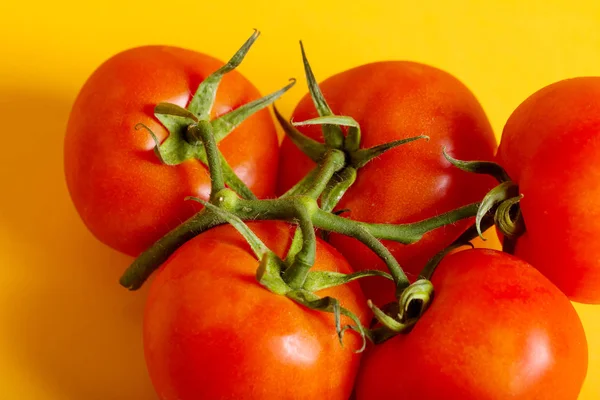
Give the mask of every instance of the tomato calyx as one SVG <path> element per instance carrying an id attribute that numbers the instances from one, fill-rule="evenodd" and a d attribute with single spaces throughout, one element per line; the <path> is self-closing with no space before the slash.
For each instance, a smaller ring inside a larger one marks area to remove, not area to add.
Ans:
<path id="1" fill-rule="evenodd" d="M 512 254 L 516 243 L 516 239 L 524 233 L 526 229 L 524 220 L 519 205 L 519 203 L 523 196 L 519 191 L 519 187 L 509 176 L 502 166 L 494 162 L 482 161 L 470 161 L 458 160 L 450 156 L 444 149 L 443 153 L 446 159 L 455 166 L 463 171 L 480 174 L 486 174 L 496 178 L 499 184 L 488 192 L 484 197 L 478 210 L 476 216 L 476 222 L 475 227 L 479 236 L 484 240 L 482 233 L 485 229 L 482 229 L 484 217 L 493 211 L 493 223 L 504 236 L 503 247 L 503 251 Z"/>
<path id="2" fill-rule="evenodd" d="M 389 303 L 380 309 L 369 300 L 368 305 L 379 325 L 371 330 L 371 340 L 376 344 L 382 343 L 400 333 L 407 333 L 417 322 L 427 309 L 433 300 L 434 296 L 434 288 L 430 280 L 422 278 L 416 281 L 404 290 L 398 302 Z"/>
<path id="3" fill-rule="evenodd" d="M 357 171 L 369 162 L 396 147 L 420 139 L 430 140 L 428 136 L 421 135 L 391 142 L 365 149 L 360 148 L 361 138 L 361 131 L 359 123 L 350 116 L 339 116 L 334 114 L 323 96 L 306 55 L 302 42 L 300 42 L 303 64 L 310 94 L 319 117 L 301 122 L 287 121 L 274 106 L 276 117 L 285 133 L 300 150 L 307 155 L 317 164 L 328 150 L 336 149 L 344 153 L 346 159 L 344 167 L 331 178 L 321 198 L 321 208 L 328 212 L 332 211 L 344 194 L 355 182 Z M 308 137 L 299 131 L 296 126 L 320 125 L 322 130 L 325 144 Z M 343 134 L 343 128 L 347 128 L 347 135 Z"/>
<path id="4" fill-rule="evenodd" d="M 291 88 L 295 83 L 295 79 L 290 79 L 290 83 L 278 90 L 261 98 L 248 103 L 210 121 L 210 113 L 214 105 L 218 88 L 223 76 L 238 67 L 241 63 L 260 33 L 256 30 L 228 62 L 201 82 L 186 109 L 171 103 L 160 103 L 154 107 L 154 115 L 169 132 L 168 137 L 161 143 L 153 132 L 144 124 L 135 125 L 136 130 L 143 129 L 149 133 L 155 143 L 154 152 L 161 162 L 167 165 L 176 165 L 191 159 L 196 159 L 208 166 L 207 154 L 203 146 L 199 145 L 199 138 L 193 135 L 194 128 L 201 122 L 209 124 L 217 144 L 226 137 L 246 119 L 255 113 L 269 106 Z M 237 176 L 223 159 L 221 160 L 224 180 L 228 186 L 245 198 L 255 198 L 254 194 Z"/>

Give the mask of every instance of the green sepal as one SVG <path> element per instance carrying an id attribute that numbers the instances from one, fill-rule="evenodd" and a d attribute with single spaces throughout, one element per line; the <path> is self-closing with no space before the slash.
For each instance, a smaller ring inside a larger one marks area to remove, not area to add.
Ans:
<path id="1" fill-rule="evenodd" d="M 388 339 L 396 334 L 404 332 L 412 328 L 427 309 L 433 300 L 434 291 L 431 282 L 425 279 L 419 279 L 404 290 L 398 300 L 398 306 L 392 308 L 399 311 L 396 316 L 392 316 L 376 306 L 369 299 L 368 304 L 378 322 L 382 325 L 384 329 L 374 330 L 371 333 L 373 338 L 378 342 Z"/>
<path id="2" fill-rule="evenodd" d="M 500 232 L 507 238 L 513 239 L 522 235 L 525 230 L 525 226 L 519 205 L 518 204 L 523 196 L 519 195 L 505 200 L 498 207 L 494 215 L 494 221 Z M 516 209 L 513 207 L 517 206 Z"/>
<path id="3" fill-rule="evenodd" d="M 367 304 L 373 313 L 376 320 L 385 327 L 391 331 L 395 333 L 399 333 L 403 331 L 406 327 L 405 325 L 395 319 L 391 316 L 387 314 L 381 309 L 374 304 L 371 300 L 368 300 Z"/>
<path id="4" fill-rule="evenodd" d="M 220 142 L 222 140 L 236 128 L 246 119 L 255 113 L 267 107 L 282 96 L 286 92 L 296 83 L 296 80 L 292 78 L 289 83 L 281 89 L 277 91 L 239 107 L 211 121 L 216 142 Z"/>
<path id="5" fill-rule="evenodd" d="M 367 333 L 366 335 L 365 329 L 357 316 L 351 311 L 341 306 L 338 300 L 329 296 L 322 298 L 308 291 L 301 289 L 288 292 L 286 296 L 296 302 L 310 309 L 320 311 L 332 313 L 334 314 L 336 332 L 341 345 L 343 346 L 343 336 L 345 331 L 349 328 L 359 333 L 362 340 L 362 347 L 355 352 L 358 353 L 362 352 L 366 347 Z M 341 325 L 341 315 L 347 316 L 354 322 L 355 326 L 343 327 Z"/>
<path id="6" fill-rule="evenodd" d="M 260 260 L 259 266 L 256 272 L 256 278 L 259 283 L 273 293 L 280 295 L 287 295 L 291 290 L 282 278 L 281 273 L 283 265 L 283 261 L 274 253 L 268 250 Z"/>
<path id="7" fill-rule="evenodd" d="M 352 127 L 360 129 L 358 122 L 353 118 L 349 116 L 340 116 L 331 114 L 314 118 L 308 120 L 297 122 L 292 123 L 293 126 L 299 126 L 322 125 L 330 125 Z"/>
<path id="8" fill-rule="evenodd" d="M 240 178 L 236 175 L 234 171 L 228 163 L 221 152 L 219 152 L 221 167 L 224 180 L 228 187 L 232 189 L 236 193 L 243 198 L 247 200 L 253 200 L 257 199 L 256 195 L 252 192 Z M 206 157 L 202 161 L 205 165 L 207 164 Z"/>
<path id="9" fill-rule="evenodd" d="M 314 75 L 305 53 L 304 46 L 300 40 L 300 45 L 305 73 L 310 94 L 316 109 L 320 116 L 329 116 L 333 114 L 323 95 Z M 329 124 L 322 127 L 325 143 L 331 148 L 341 149 L 344 142 L 344 136 L 340 127 L 334 124 Z"/>
<path id="10" fill-rule="evenodd" d="M 190 111 L 173 103 L 161 102 L 155 106 L 154 111 L 155 116 L 168 116 L 179 117 L 188 119 L 192 122 L 198 122 L 198 118 Z"/>
<path id="11" fill-rule="evenodd" d="M 250 37 L 226 64 L 210 75 L 199 85 L 193 97 L 188 106 L 188 110 L 195 114 L 200 119 L 208 120 L 216 95 L 217 89 L 223 76 L 227 73 L 232 71 L 239 66 L 247 53 L 260 34 L 256 29 Z"/>
<path id="12" fill-rule="evenodd" d="M 426 279 L 419 279 L 406 288 L 400 297 L 399 302 L 400 306 L 399 311 L 399 321 L 406 325 L 410 326 L 414 325 L 427 309 L 433 300 L 434 290 L 432 283 Z"/>
<path id="13" fill-rule="evenodd" d="M 356 169 L 350 166 L 346 166 L 342 171 L 334 175 L 321 195 L 321 209 L 327 212 L 331 212 L 339 202 L 348 189 L 352 186 L 356 179 L 357 175 Z"/>
<path id="14" fill-rule="evenodd" d="M 169 165 L 177 165 L 187 160 L 196 158 L 205 165 L 208 165 L 207 155 L 204 147 L 201 143 L 201 138 L 191 136 L 190 133 L 194 130 L 189 128 L 200 122 L 190 111 L 171 103 L 159 103 L 155 108 L 155 115 L 171 133 L 161 145 L 157 138 L 151 130 L 144 125 L 142 125 L 151 135 L 155 143 L 154 151 L 163 163 Z M 246 199 L 256 199 L 256 197 L 240 178 L 235 173 L 229 165 L 221 153 L 219 152 L 223 177 L 226 184 L 242 197 Z"/>
<path id="15" fill-rule="evenodd" d="M 443 155 L 452 165 L 464 171 L 479 174 L 483 174 L 493 176 L 500 183 L 506 182 L 511 180 L 507 173 L 502 166 L 497 163 L 488 161 L 466 161 L 455 159 L 447 153 L 446 148 L 443 148 Z"/>
<path id="16" fill-rule="evenodd" d="M 361 140 L 361 132 L 360 127 L 357 123 L 357 127 L 349 126 L 347 132 L 346 136 L 344 140 L 344 150 L 349 153 L 355 152 L 360 148 Z"/>
<path id="17" fill-rule="evenodd" d="M 285 133 L 299 149 L 317 164 L 328 150 L 328 147 L 322 143 L 308 137 L 299 131 L 283 117 L 275 106 L 273 106 L 274 113 L 278 121 Z"/>
<path id="18" fill-rule="evenodd" d="M 476 215 L 476 225 L 479 236 L 484 240 L 481 228 L 481 222 L 484 216 L 493 208 L 498 204 L 517 195 L 519 190 L 517 185 L 511 181 L 506 181 L 501 183 L 486 194 L 480 205 Z"/>
<path id="19" fill-rule="evenodd" d="M 150 134 L 155 143 L 154 152 L 165 165 L 176 165 L 195 157 L 198 152 L 198 148 L 202 148 L 203 152 L 203 146 L 196 146 L 188 143 L 187 138 L 189 126 L 197 123 L 197 119 L 193 119 L 188 116 L 184 116 L 174 113 L 177 106 L 173 104 L 174 107 L 167 108 L 167 103 L 161 103 L 155 107 L 155 116 L 169 132 L 169 134 L 162 144 L 151 130 L 143 125 Z"/>
<path id="20" fill-rule="evenodd" d="M 339 116 L 330 114 L 299 122 L 293 122 L 292 126 L 302 126 L 321 125 L 323 130 L 326 127 L 334 126 L 341 127 L 341 126 L 348 127 L 347 137 L 343 139 L 343 145 L 335 148 L 342 149 L 348 152 L 359 150 L 360 145 L 361 135 L 360 126 L 356 120 L 349 116 Z"/>
<path id="21" fill-rule="evenodd" d="M 385 153 L 386 152 L 394 148 L 402 145 L 408 143 L 418 140 L 423 139 L 428 141 L 430 138 L 425 135 L 421 135 L 413 137 L 394 141 L 366 149 L 360 149 L 350 154 L 350 161 L 354 168 L 359 169 L 361 168 L 369 162 Z"/>
<path id="22" fill-rule="evenodd" d="M 313 292 L 345 284 L 358 279 L 366 277 L 379 276 L 393 281 L 392 276 L 386 272 L 378 270 L 364 270 L 348 274 L 338 272 L 326 271 L 310 271 L 304 284 L 303 289 Z"/>

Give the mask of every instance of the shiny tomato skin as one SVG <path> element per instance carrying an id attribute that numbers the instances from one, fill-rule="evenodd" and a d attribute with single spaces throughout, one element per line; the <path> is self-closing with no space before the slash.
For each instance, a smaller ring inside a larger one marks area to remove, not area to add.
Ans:
<path id="1" fill-rule="evenodd" d="M 397 336 L 373 349 L 364 357 L 357 381 L 357 399 L 482 400 L 576 400 L 586 375 L 587 367 L 587 343 L 581 322 L 568 298 L 546 278 L 531 266 L 516 257 L 494 250 L 476 249 L 463 251 L 449 256 L 441 263 L 433 278 L 435 297 L 431 305 L 410 333 Z"/>
<path id="2" fill-rule="evenodd" d="M 351 392 L 361 355 L 354 352 L 362 345 L 358 336 L 350 331 L 345 334 L 343 348 L 337 339 L 332 315 L 308 310 L 283 296 L 274 295 L 256 282 L 255 274 L 258 264 L 244 240 L 231 226 L 222 226 L 201 234 L 181 248 L 161 267 L 151 285 L 144 316 L 144 345 L 149 374 L 161 400 L 230 399 L 314 399 L 321 398 L 347 400 Z M 290 243 L 291 233 L 289 226 L 283 223 L 253 223 L 249 226 L 277 253 L 282 255 Z M 368 313 L 366 303 L 358 284 L 352 283 L 318 293 L 337 297 L 345 307 L 353 310 L 366 324 Z M 340 254 L 324 242 L 318 241 L 315 269 L 349 272 L 350 267 Z"/>
<path id="3" fill-rule="evenodd" d="M 523 102 L 511 115 L 505 126 L 498 152 L 498 161 L 518 185 L 523 196 L 520 204 L 527 231 L 526 236 L 518 239 L 515 254 L 531 263 L 559 287 L 573 301 L 600 304 L 600 77 L 582 77 L 558 82 L 541 89 Z"/>
<path id="4" fill-rule="evenodd" d="M 436 68 L 414 62 L 393 61 L 366 64 L 332 76 L 319 85 L 334 114 L 351 116 L 358 121 L 362 129 L 362 147 L 366 148 L 396 140 L 424 134 L 430 137 L 430 141 L 418 141 L 403 145 L 377 158 L 359 170 L 357 180 L 338 205 L 337 209 L 350 209 L 344 216 L 361 221 L 385 223 L 402 223 L 415 222 L 481 199 L 495 182 L 488 177 L 469 174 L 450 165 L 441 154 L 444 146 L 452 156 L 461 159 L 493 159 L 496 145 L 495 137 L 485 114 L 480 105 L 469 89 L 454 77 Z M 457 237 L 466 228 L 468 221 L 438 229 L 426 235 L 419 243 L 408 246 L 390 242 L 385 243 L 413 280 L 427 260 Z M 286 137 L 281 146 L 278 185 L 279 194 L 288 189 L 313 167 L 314 163 L 302 153 Z M 330 243 L 340 251 L 356 270 L 371 268 L 385 269 L 384 263 L 357 240 L 332 234 Z M 379 278 L 360 280 L 365 294 L 378 302 L 382 301 L 381 293 L 393 293 L 393 287 Z M 297 106 L 292 117 L 294 121 L 307 120 L 317 115 L 310 98 L 307 94 Z M 319 127 L 299 127 L 302 132 L 322 142 L 322 133 Z"/>
<path id="5" fill-rule="evenodd" d="M 222 62 L 201 53 L 169 46 L 145 46 L 124 51 L 107 60 L 88 79 L 82 88 L 72 108 L 64 142 L 64 166 L 67 184 L 72 200 L 84 223 L 97 238 L 113 248 L 130 255 L 135 256 L 201 208 L 196 202 L 184 202 L 186 196 L 208 197 L 210 182 L 207 170 L 198 160 L 190 160 L 175 166 L 163 165 L 153 151 L 154 142 L 146 130 L 135 130 L 136 124 L 142 123 L 149 127 L 162 142 L 169 133 L 153 115 L 154 106 L 161 102 L 171 102 L 185 107 L 201 81 L 221 66 Z M 219 147 L 230 164 L 246 184 L 260 197 L 272 196 L 275 190 L 278 144 L 275 126 L 267 110 L 263 110 L 248 119 L 220 143 Z M 238 72 L 234 71 L 224 77 L 218 90 L 211 118 L 216 117 L 260 97 L 258 90 Z"/>

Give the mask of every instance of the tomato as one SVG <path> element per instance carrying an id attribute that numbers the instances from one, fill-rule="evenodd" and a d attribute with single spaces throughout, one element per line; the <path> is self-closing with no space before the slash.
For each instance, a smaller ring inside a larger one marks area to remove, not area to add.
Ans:
<path id="1" fill-rule="evenodd" d="M 201 234 L 183 246 L 160 268 L 151 284 L 144 317 L 144 344 L 147 364 L 151 379 L 160 398 L 185 400 L 206 399 L 314 399 L 321 398 L 347 400 L 351 392 L 361 356 L 354 352 L 361 347 L 361 339 L 349 330 L 344 337 L 344 348 L 338 341 L 332 315 L 306 309 L 283 296 L 273 294 L 256 282 L 255 274 L 258 264 L 245 241 L 231 226 L 221 226 Z M 274 251 L 281 256 L 291 242 L 291 228 L 284 223 L 249 223 L 250 228 Z M 318 292 L 322 296 L 330 295 L 340 300 L 341 304 L 354 312 L 366 323 L 369 315 L 366 302 L 357 283 L 352 283 Z M 350 267 L 343 257 L 325 242 L 318 241 L 315 270 L 350 272 Z"/>
<path id="2" fill-rule="evenodd" d="M 350 209 L 344 216 L 361 221 L 384 223 L 404 223 L 415 222 L 481 199 L 494 183 L 492 179 L 463 172 L 452 166 L 443 157 L 442 148 L 446 147 L 449 154 L 458 158 L 492 160 L 496 146 L 495 137 L 485 114 L 475 97 L 462 83 L 448 73 L 426 65 L 410 62 L 393 61 L 368 64 L 332 76 L 319 85 L 334 114 L 351 116 L 360 124 L 362 132 L 362 147 L 366 148 L 404 138 L 424 134 L 430 136 L 430 141 L 412 142 L 389 151 L 360 169 L 356 180 L 336 209 Z M 385 243 L 411 278 L 415 278 L 428 259 L 453 241 L 467 226 L 468 222 L 464 221 L 429 232 L 418 244 L 406 245 L 389 242 Z M 278 185 L 279 194 L 286 191 L 315 165 L 286 137 L 281 146 Z M 346 257 L 354 268 L 360 270 L 370 268 L 386 269 L 383 262 L 366 247 L 354 239 L 332 234 L 330 243 Z M 393 293 L 392 285 L 379 278 L 368 278 L 361 281 L 365 294 L 377 303 L 381 301 L 380 293 Z M 292 117 L 294 121 L 303 121 L 317 116 L 312 100 L 307 94 L 297 106 Z M 298 127 L 307 136 L 323 141 L 320 127 Z"/>
<path id="3" fill-rule="evenodd" d="M 115 55 L 99 67 L 89 78 L 81 90 L 73 106 L 69 120 L 64 143 L 64 165 L 67 183 L 71 197 L 84 223 L 99 240 L 122 252 L 135 256 L 200 209 L 199 203 L 183 201 L 187 195 L 208 198 L 210 183 L 208 169 L 197 160 L 189 160 L 175 166 L 163 165 L 153 151 L 154 143 L 147 131 L 133 129 L 139 122 L 147 125 L 162 142 L 169 133 L 153 115 L 154 106 L 161 102 L 170 102 L 185 107 L 201 81 L 224 64 L 204 54 L 169 46 L 150 46 L 131 49 Z M 219 144 L 220 149 L 233 169 L 258 197 L 272 196 L 275 190 L 278 144 L 276 129 L 267 110 L 262 110 L 245 121 Z M 260 97 L 258 90 L 238 72 L 234 71 L 224 76 L 210 117 L 214 118 Z"/>
<path id="4" fill-rule="evenodd" d="M 583 77 L 561 81 L 545 87 L 528 98 L 515 110 L 506 123 L 497 155 L 498 161 L 518 185 L 523 196 L 520 205 L 527 232 L 517 241 L 515 254 L 530 262 L 559 287 L 571 300 L 588 303 L 600 303 L 600 77 Z"/>
<path id="5" fill-rule="evenodd" d="M 577 398 L 586 374 L 587 366 L 587 343 L 581 322 L 568 298 L 538 271 L 517 257 L 493 250 L 476 249 L 464 251 L 445 257 L 432 279 L 435 289 L 435 297 L 430 307 L 416 324 L 410 333 L 397 336 L 372 349 L 364 358 L 357 380 L 357 399 L 484 400 L 522 399 L 527 400 L 573 400 Z"/>

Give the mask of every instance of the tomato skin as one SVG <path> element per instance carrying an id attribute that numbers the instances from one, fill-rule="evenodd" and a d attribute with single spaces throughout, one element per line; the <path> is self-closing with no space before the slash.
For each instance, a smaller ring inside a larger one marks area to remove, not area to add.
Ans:
<path id="1" fill-rule="evenodd" d="M 209 197 L 210 181 L 207 169 L 198 160 L 190 160 L 176 166 L 162 165 L 153 151 L 154 142 L 146 130 L 135 130 L 136 124 L 142 123 L 149 127 L 162 142 L 169 133 L 153 115 L 154 106 L 161 102 L 170 102 L 185 107 L 201 81 L 224 64 L 214 58 L 193 51 L 167 46 L 148 46 L 135 48 L 117 54 L 101 65 L 89 78 L 82 88 L 72 108 L 64 143 L 64 165 L 67 185 L 72 199 L 84 223 L 97 238 L 114 249 L 135 256 L 201 208 L 196 202 L 184 202 L 185 196 Z M 258 197 L 272 196 L 275 189 L 278 143 L 275 127 L 267 110 L 262 110 L 245 121 L 218 145 L 232 167 Z M 224 77 L 218 90 L 211 117 L 212 119 L 261 96 L 256 88 L 238 72 L 234 71 Z"/>
<path id="2" fill-rule="evenodd" d="M 528 236 L 518 239 L 515 254 L 531 263 L 559 287 L 573 301 L 600 304 L 600 186 L 600 77 L 583 77 L 561 81 L 545 87 L 528 98 L 513 112 L 505 126 L 497 157 L 499 162 L 518 185 L 523 196 L 520 204 Z"/>
<path id="3" fill-rule="evenodd" d="M 525 262 L 509 254 L 487 249 L 474 249 L 460 252 L 449 256 L 441 263 L 432 280 L 435 288 L 435 297 L 431 305 L 410 333 L 397 336 L 371 350 L 364 358 L 357 381 L 357 399 L 380 399 L 461 400 L 547 400 L 576 400 L 587 372 L 587 343 L 581 322 L 567 297 L 540 273 Z"/>
<path id="4" fill-rule="evenodd" d="M 455 158 L 492 160 L 496 144 L 494 134 L 483 110 L 471 92 L 454 77 L 436 68 L 412 62 L 393 61 L 368 64 L 334 75 L 319 85 L 334 114 L 351 116 L 359 122 L 362 132 L 362 147 L 366 148 L 404 138 L 425 134 L 431 138 L 429 142 L 423 140 L 403 145 L 386 153 L 359 170 L 356 182 L 345 195 L 336 209 L 351 209 L 343 216 L 362 221 L 384 223 L 402 223 L 415 222 L 481 199 L 494 183 L 491 178 L 465 173 L 450 165 L 442 155 L 443 146 Z M 390 242 L 385 243 L 411 278 L 415 278 L 428 259 L 455 239 L 467 226 L 467 221 L 436 230 L 426 235 L 419 243 L 408 246 Z M 288 189 L 315 165 L 286 137 L 281 146 L 278 185 L 279 194 Z M 340 251 L 356 270 L 371 268 L 386 269 L 382 261 L 363 245 L 354 239 L 332 234 L 330 243 Z M 377 303 L 383 300 L 378 295 L 383 292 L 393 293 L 393 286 L 378 278 L 360 280 L 365 293 Z M 297 106 L 292 117 L 294 121 L 303 121 L 317 116 L 312 100 L 307 94 Z M 299 127 L 304 134 L 323 142 L 320 127 Z"/>
<path id="5" fill-rule="evenodd" d="M 353 352 L 361 346 L 360 338 L 349 331 L 344 337 L 344 347 L 339 346 L 332 314 L 310 311 L 283 296 L 273 294 L 255 282 L 255 274 L 258 264 L 245 241 L 231 226 L 222 226 L 201 234 L 181 248 L 161 267 L 151 285 L 144 318 L 144 342 L 147 365 L 154 386 L 161 399 L 193 400 L 198 399 L 312 399 L 321 398 L 347 400 L 351 392 L 361 355 Z M 251 227 L 273 251 L 281 256 L 290 244 L 291 228 L 283 223 L 250 223 Z M 318 292 L 339 299 L 344 306 L 356 312 L 363 322 L 368 322 L 368 308 L 357 283 Z M 350 271 L 350 267 L 340 254 L 324 242 L 318 240 L 315 270 Z"/>

